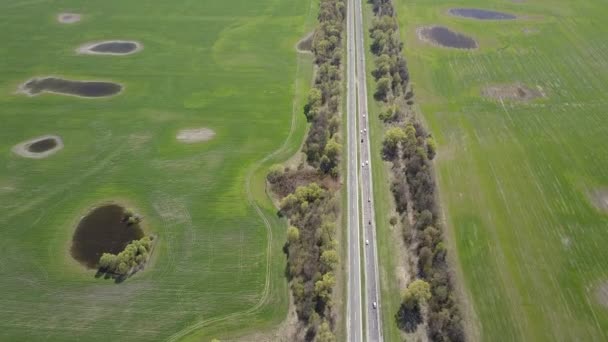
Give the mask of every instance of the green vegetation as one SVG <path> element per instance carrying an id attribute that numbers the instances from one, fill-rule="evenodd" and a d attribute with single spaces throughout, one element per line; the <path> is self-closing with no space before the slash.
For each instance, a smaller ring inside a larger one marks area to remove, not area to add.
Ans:
<path id="1" fill-rule="evenodd" d="M 411 309 L 419 306 L 427 302 L 431 297 L 430 285 L 423 280 L 417 279 L 409 284 L 407 288 L 404 290 L 402 298 L 403 305 Z"/>
<path id="2" fill-rule="evenodd" d="M 143 219 L 140 215 L 136 213 L 131 209 L 126 209 L 124 213 L 123 221 L 124 220 L 129 225 L 139 224 Z"/>
<path id="3" fill-rule="evenodd" d="M 0 217 L 2 258 L 0 340 L 17 341 L 119 340 L 123 341 L 172 340 L 183 336 L 197 340 L 225 339 L 271 329 L 284 320 L 288 305 L 288 289 L 284 274 L 285 260 L 281 250 L 286 238 L 287 223 L 276 216 L 276 210 L 265 192 L 265 172 L 272 164 L 284 161 L 298 149 L 305 134 L 305 118 L 300 113 L 312 76 L 312 57 L 295 53 L 294 44 L 311 29 L 317 6 L 309 0 L 213 1 L 100 1 L 25 2 L 8 0 L 0 3 L 0 35 L 3 45 L 0 51 Z M 144 270 L 122 284 L 97 279 L 69 256 L 69 245 L 78 220 L 93 204 L 113 200 L 130 203 L 144 216 L 146 232 L 156 235 L 154 254 Z M 122 93 L 112 98 L 88 99 L 48 94 L 31 97 L 14 93 L 24 80 L 41 75 L 61 75 L 71 79 L 116 81 L 126 86 Z M 141 41 L 145 49 L 131 56 L 81 56 L 73 50 L 88 41 L 118 38 Z M 61 137 L 66 147 L 46 159 L 34 160 L 22 158 L 10 152 L 14 144 L 51 132 Z M 175 138 L 179 129 L 208 127 L 216 133 L 214 139 L 201 144 L 181 144 Z M 83 13 L 82 21 L 71 25 L 56 23 L 56 15 L 64 10 Z"/>
<path id="4" fill-rule="evenodd" d="M 402 53 L 403 48 L 391 0 L 372 0 L 372 6 L 375 17 L 370 28 L 371 50 L 376 57 L 372 74 L 376 82 L 375 99 L 382 102 L 378 118 L 386 124 L 386 130 L 382 144 L 382 152 L 384 159 L 391 162 L 392 181 L 391 190 L 393 194 L 396 212 L 400 215 L 401 227 L 407 250 L 402 252 L 407 260 L 417 260 L 417 266 L 409 268 L 408 278 L 421 278 L 410 283 L 405 290 L 401 306 L 395 314 L 395 320 L 398 327 L 406 332 L 415 332 L 420 324 L 427 321 L 427 334 L 432 341 L 461 341 L 465 339 L 462 319 L 457 298 L 454 294 L 454 283 L 446 261 L 447 250 L 443 241 L 442 226 L 439 213 L 432 161 L 436 149 L 435 142 L 411 107 L 413 103 L 413 89 L 408 88 L 409 76 L 408 69 Z M 424 316 L 419 304 L 428 301 L 429 305 Z"/>
<path id="5" fill-rule="evenodd" d="M 605 100 L 608 81 L 608 46 L 605 39 L 608 29 L 604 23 L 608 9 L 602 1 L 577 2 L 561 0 L 545 0 L 520 2 L 468 0 L 459 2 L 458 6 L 491 9 L 518 14 L 522 18 L 511 21 L 479 21 L 448 16 L 445 12 L 454 2 L 433 1 L 429 2 L 395 0 L 407 61 L 416 90 L 416 102 L 434 135 L 438 146 L 437 173 L 448 226 L 450 253 L 460 266 L 454 272 L 462 274 L 472 308 L 468 315 L 473 336 L 482 341 L 553 341 L 557 340 L 602 341 L 608 338 L 608 310 L 597 302 L 597 286 L 608 280 L 607 215 L 597 210 L 589 200 L 587 192 L 608 185 L 608 158 L 605 119 L 608 106 Z M 419 41 L 416 36 L 416 27 L 429 24 L 440 24 L 474 37 L 479 43 L 479 50 L 467 52 L 434 47 Z M 488 99 L 480 95 L 485 86 L 518 82 L 543 92 L 546 96 L 529 102 Z"/>
<path id="6" fill-rule="evenodd" d="M 284 249 L 288 257 L 287 270 L 299 323 L 294 335 L 285 338 L 297 340 L 335 341 L 337 314 L 334 308 L 334 289 L 336 285 L 335 273 L 339 260 L 336 224 L 340 217 L 339 186 L 335 185 L 340 175 L 342 145 L 339 140 L 341 95 L 342 91 L 342 37 L 344 29 L 345 3 L 341 0 L 320 0 L 318 24 L 313 36 L 312 49 L 317 67 L 313 88 L 309 91 L 307 102 L 302 109 L 311 126 L 301 151 L 306 154 L 306 161 L 301 163 L 295 170 L 273 166 L 266 176 L 273 193 L 281 197 L 280 213 L 288 218 L 290 225 L 287 232 L 287 242 Z"/>
<path id="7" fill-rule="evenodd" d="M 100 257 L 99 264 L 99 268 L 103 271 L 122 276 L 126 276 L 134 270 L 144 265 L 147 261 L 152 248 L 152 243 L 153 237 L 147 236 L 141 239 L 133 241 L 127 245 L 123 251 L 116 255 L 111 253 L 105 253 Z"/>

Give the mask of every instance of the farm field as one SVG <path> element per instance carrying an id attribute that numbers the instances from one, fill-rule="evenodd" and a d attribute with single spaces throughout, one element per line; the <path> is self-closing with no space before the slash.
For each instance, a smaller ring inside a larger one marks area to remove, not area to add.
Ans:
<path id="1" fill-rule="evenodd" d="M 512 1 L 423 1 L 395 0 L 417 105 L 440 145 L 436 163 L 441 198 L 453 246 L 452 258 L 458 262 L 465 291 L 475 313 L 471 322 L 474 339 L 488 341 L 599 341 L 608 339 L 608 303 L 606 299 L 608 279 L 608 214 L 595 206 L 589 194 L 608 187 L 608 130 L 606 126 L 608 79 L 608 27 L 604 24 L 608 9 L 602 1 L 573 2 L 564 0 Z M 457 50 L 434 46 L 418 39 L 417 27 L 441 25 L 474 38 L 480 47 L 473 50 Z M 522 84 L 540 96 L 534 99 L 487 98 L 481 95 L 486 86 Z M 478 20 L 449 16 L 448 10 L 454 7 L 490 9 L 517 15 L 516 20 Z"/>
<path id="2" fill-rule="evenodd" d="M 312 76 L 311 56 L 296 53 L 295 45 L 315 24 L 316 0 L 212 1 L 12 1 L 0 3 L 0 127 L 0 308 L 0 340 L 12 341 L 69 340 L 89 341 L 130 340 L 134 341 L 225 338 L 270 330 L 286 318 L 288 303 L 283 247 L 286 223 L 276 217 L 276 210 L 265 192 L 265 176 L 268 166 L 287 159 L 299 148 L 307 124 L 300 110 Z M 95 270 L 87 270 L 70 256 L 70 241 L 80 218 L 97 205 L 113 201 L 136 208 L 144 217 L 142 225 L 146 233 L 156 236 L 154 252 L 146 268 L 118 285 L 110 279 L 94 278 Z M 21 84 L 32 78 L 50 76 L 76 80 L 115 82 L 124 87 L 113 97 L 87 98 L 46 93 L 33 96 L 15 93 Z M 46 134 L 60 137 L 63 147 L 42 159 L 23 158 L 12 151 L 15 145 Z M 142 44 L 142 49 L 126 56 L 77 54 L 80 45 L 105 40 L 132 40 Z M 183 144 L 175 138 L 181 129 L 208 128 L 216 134 L 209 141 Z M 81 21 L 70 24 L 58 23 L 57 16 L 64 11 L 82 14 Z"/>

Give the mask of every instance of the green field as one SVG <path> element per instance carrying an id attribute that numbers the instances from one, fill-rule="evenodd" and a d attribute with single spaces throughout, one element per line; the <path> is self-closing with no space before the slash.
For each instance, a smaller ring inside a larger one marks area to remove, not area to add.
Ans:
<path id="1" fill-rule="evenodd" d="M 598 303 L 595 292 L 600 283 L 608 281 L 608 215 L 597 210 L 588 200 L 587 191 L 608 186 L 608 137 L 606 128 L 608 77 L 608 28 L 605 24 L 608 8 L 603 1 L 586 1 L 544 0 L 523 2 L 466 0 L 461 2 L 396 0 L 398 15 L 419 109 L 441 145 L 437 163 L 441 197 L 449 229 L 448 233 L 458 253 L 451 252 L 459 262 L 464 286 L 475 313 L 473 323 L 478 339 L 485 341 L 598 341 L 608 339 L 608 309 Z M 440 24 L 470 35 L 479 41 L 478 51 L 460 51 L 434 47 L 417 40 L 416 26 Z M 535 88 L 539 85 L 548 97 L 525 103 L 504 101 L 503 103 L 482 98 L 479 93 L 485 85 L 520 82 Z M 521 15 L 517 21 L 481 21 L 451 17 L 446 14 L 447 9 L 456 6 L 501 10 Z"/>
<path id="2" fill-rule="evenodd" d="M 298 149 L 306 128 L 300 109 L 312 75 L 311 56 L 295 54 L 294 44 L 315 24 L 316 1 L 303 0 L 219 1 L 5 1 L 0 4 L 0 230 L 0 308 L 0 341 L 75 340 L 162 340 L 189 337 L 202 341 L 270 329 L 284 319 L 287 311 L 287 287 L 283 273 L 285 258 L 281 250 L 286 222 L 279 220 L 265 190 L 264 176 L 269 165 L 286 159 Z M 146 231 L 159 237 L 150 266 L 123 283 L 94 278 L 95 271 L 86 270 L 71 258 L 69 250 L 72 235 L 79 218 L 95 205 L 110 200 L 131 205 L 143 214 Z M 73 79 L 115 81 L 126 86 L 122 93 L 112 98 L 90 99 L 48 94 L 31 97 L 14 93 L 20 84 L 33 76 L 61 75 Z M 138 40 L 145 46 L 142 52 L 128 56 L 79 56 L 73 51 L 82 43 L 107 39 Z M 43 134 L 61 135 L 65 148 L 44 160 L 24 159 L 11 152 L 12 145 Z M 176 142 L 175 135 L 182 128 L 209 127 L 217 133 L 213 141 L 187 145 Z M 71 11 L 83 14 L 82 22 L 65 26 L 55 21 L 58 13 Z"/>

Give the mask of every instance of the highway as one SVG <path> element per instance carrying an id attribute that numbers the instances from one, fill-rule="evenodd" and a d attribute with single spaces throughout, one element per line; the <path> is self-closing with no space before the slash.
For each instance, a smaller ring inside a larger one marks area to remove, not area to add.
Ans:
<path id="1" fill-rule="evenodd" d="M 369 162 L 371 156 L 370 151 L 366 79 L 364 34 L 361 0 L 349 0 L 347 16 L 347 94 L 348 184 L 348 249 L 349 281 L 347 295 L 347 341 L 362 341 L 363 322 L 361 317 L 365 311 L 365 340 L 370 342 L 383 341 L 380 313 L 381 302 L 380 301 L 376 238 L 372 178 L 372 166 Z M 361 285 L 361 272 L 362 268 L 365 280 L 364 288 Z M 361 265 L 361 245 L 363 250 L 363 265 Z M 363 297 L 364 303 L 360 303 Z"/>
<path id="2" fill-rule="evenodd" d="M 348 247 L 347 258 L 348 269 L 347 300 L 347 316 L 346 320 L 347 330 L 347 342 L 363 342 L 363 328 L 361 294 L 361 271 L 359 198 L 358 147 L 359 136 L 357 128 L 357 109 L 355 47 L 354 22 L 355 20 L 353 0 L 349 0 L 347 7 L 347 230 L 347 243 Z"/>

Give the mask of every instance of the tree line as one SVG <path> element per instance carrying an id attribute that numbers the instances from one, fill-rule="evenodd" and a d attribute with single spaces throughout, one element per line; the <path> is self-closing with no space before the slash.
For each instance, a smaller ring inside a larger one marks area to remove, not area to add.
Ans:
<path id="1" fill-rule="evenodd" d="M 410 107 L 414 102 L 414 95 L 412 87 L 408 86 L 409 76 L 407 65 L 402 53 L 403 45 L 400 39 L 398 25 L 391 0 L 370 0 L 374 13 L 374 19 L 370 30 L 371 50 L 375 57 L 375 67 L 372 74 L 376 82 L 375 98 L 383 104 L 379 116 L 386 128 L 382 145 L 382 154 L 384 159 L 392 162 L 393 179 L 391 188 L 400 220 L 394 219 L 392 223 L 402 222 L 404 240 L 417 261 L 413 276 L 414 280 L 403 290 L 400 307 L 395 317 L 400 328 L 409 332 L 415 331 L 420 323 L 428 322 L 428 337 L 433 341 L 449 341 L 456 342 L 465 341 L 465 337 L 462 318 L 455 292 L 453 280 L 446 257 L 447 251 L 443 238 L 443 228 L 439 218 L 439 208 L 432 162 L 436 153 L 436 142 Z"/>
<path id="2" fill-rule="evenodd" d="M 302 341 L 332 342 L 336 340 L 334 333 L 336 320 L 333 299 L 333 292 L 336 281 L 335 270 L 340 261 L 336 237 L 336 223 L 340 214 L 340 197 L 336 195 L 339 183 L 342 146 L 339 133 L 341 125 L 340 115 L 342 82 L 342 45 L 346 10 L 344 0 L 321 0 L 319 6 L 318 23 L 313 36 L 312 47 L 316 69 L 314 82 L 309 92 L 303 111 L 310 125 L 302 150 L 307 159 L 296 170 L 277 165 L 273 166 L 267 175 L 267 180 L 273 193 L 282 198 L 279 205 L 279 214 L 287 218 L 289 223 L 284 251 L 287 256 L 287 273 L 299 323 L 298 330 L 292 338 Z"/>

